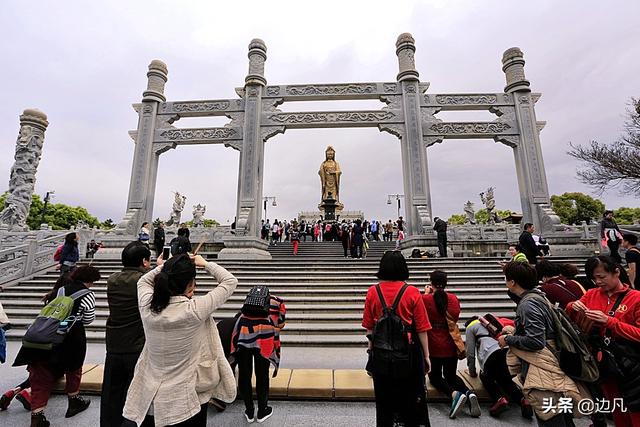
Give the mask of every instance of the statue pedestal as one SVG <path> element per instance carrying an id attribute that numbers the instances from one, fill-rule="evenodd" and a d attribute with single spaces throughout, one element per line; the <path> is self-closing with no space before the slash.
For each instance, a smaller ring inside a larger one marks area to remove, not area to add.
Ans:
<path id="1" fill-rule="evenodd" d="M 271 255 L 267 250 L 269 245 L 267 241 L 255 237 L 245 236 L 224 236 L 223 240 L 225 248 L 218 253 L 218 259 L 230 260 L 265 259 L 271 259 Z"/>
<path id="2" fill-rule="evenodd" d="M 438 246 L 437 239 L 435 233 L 430 234 L 409 236 L 404 239 L 400 242 L 400 249 L 405 258 L 409 258 L 414 248 L 418 248 L 421 250 L 426 250 L 430 252 L 438 252 Z"/>
<path id="3" fill-rule="evenodd" d="M 328 198 L 323 200 L 319 207 L 322 212 L 324 212 L 323 219 L 325 221 L 336 221 L 336 210 L 338 207 L 337 200 L 332 198 Z"/>

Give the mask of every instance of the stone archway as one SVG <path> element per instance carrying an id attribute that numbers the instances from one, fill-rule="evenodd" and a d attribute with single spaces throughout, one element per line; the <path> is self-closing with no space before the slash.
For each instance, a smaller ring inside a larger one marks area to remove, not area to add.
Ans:
<path id="1" fill-rule="evenodd" d="M 374 127 L 394 135 L 400 139 L 406 212 L 407 238 L 403 243 L 404 249 L 433 244 L 431 199 L 426 148 L 447 138 L 491 138 L 513 148 L 524 217 L 546 233 L 553 231 L 559 220 L 550 208 L 548 189 L 538 134 L 545 122 L 536 122 L 534 106 L 540 95 L 532 94 L 524 74 L 524 58 L 519 48 L 506 50 L 502 61 L 507 83 L 503 93 L 463 94 L 426 94 L 429 84 L 419 81 L 419 74 L 415 67 L 415 41 L 409 33 L 400 34 L 396 44 L 399 72 L 394 82 L 276 85 L 268 85 L 265 76 L 266 46 L 262 40 L 254 39 L 249 46 L 249 68 L 244 87 L 235 89 L 240 99 L 201 100 L 166 102 L 164 88 L 168 74 L 166 64 L 156 60 L 149 65 L 147 90 L 143 94 L 142 103 L 134 106 L 139 115 L 138 130 L 131 133 L 136 143 L 126 216 L 118 227 L 120 233 L 134 234 L 141 223 L 152 219 L 156 179 L 159 156 L 164 152 L 183 144 L 222 144 L 240 151 L 237 206 L 236 235 L 225 240 L 225 249 L 219 253 L 221 258 L 268 258 L 267 244 L 259 238 L 263 191 L 264 145 L 269 138 L 288 129 L 359 127 Z M 282 112 L 277 106 L 289 101 L 355 100 L 376 99 L 388 104 L 380 110 Z M 482 122 L 443 122 L 434 115 L 443 110 L 473 110 L 486 109 L 499 116 L 494 120 Z M 223 127 L 178 129 L 171 124 L 183 117 L 202 117 L 206 116 L 226 116 L 232 121 Z"/>

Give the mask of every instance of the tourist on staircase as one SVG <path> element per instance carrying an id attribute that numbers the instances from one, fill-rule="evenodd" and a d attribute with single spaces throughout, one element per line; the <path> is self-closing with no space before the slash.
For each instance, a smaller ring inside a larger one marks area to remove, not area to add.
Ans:
<path id="1" fill-rule="evenodd" d="M 344 258 L 348 258 L 348 251 L 351 247 L 351 231 L 347 223 L 343 220 L 340 231 L 340 237 L 343 249 Z"/>
<path id="2" fill-rule="evenodd" d="M 143 244 L 149 247 L 150 235 L 149 223 L 147 222 L 143 222 L 138 234 L 138 241 Z"/>
<path id="3" fill-rule="evenodd" d="M 166 236 L 165 238 L 164 222 L 160 221 L 154 231 L 154 240 L 153 238 L 154 248 L 156 253 L 156 257 L 160 256 L 163 250 L 165 244 Z"/>
<path id="4" fill-rule="evenodd" d="M 437 234 L 437 238 L 439 254 L 441 258 L 447 258 L 447 223 L 442 219 L 438 217 L 434 217 L 434 224 L 433 228 Z"/>
<path id="5" fill-rule="evenodd" d="M 552 304 L 558 303 L 560 308 L 564 309 L 568 303 L 580 299 L 586 292 L 582 286 L 577 281 L 569 279 L 562 279 L 560 276 L 560 269 L 558 265 L 542 258 L 536 265 L 536 269 L 537 277 L 542 280 L 541 290 Z"/>
<path id="6" fill-rule="evenodd" d="M 285 326 L 286 308 L 282 299 L 270 294 L 268 287 L 264 285 L 257 285 L 250 290 L 241 309 L 241 314 L 236 323 L 231 337 L 231 356 L 238 365 L 238 384 L 245 406 L 244 416 L 247 422 L 251 423 L 255 421 L 261 423 L 273 415 L 273 408 L 268 406 L 269 388 L 269 369 L 270 363 L 274 368 L 273 378 L 277 376 L 281 356 L 280 331 Z M 256 415 L 252 392 L 251 378 L 255 366 L 256 390 L 258 409 Z"/>
<path id="7" fill-rule="evenodd" d="M 119 272 L 112 274 L 107 281 L 107 300 L 109 308 L 109 316 L 106 323 L 106 354 L 100 404 L 100 427 L 120 427 L 124 421 L 122 415 L 128 389 L 134 375 L 134 369 L 144 345 L 145 341 L 144 331 L 138 307 L 137 284 L 140 278 L 149 270 L 151 253 L 147 246 L 139 242 L 131 242 L 122 250 L 121 259 L 123 269 Z M 147 420 L 143 425 L 147 425 L 151 422 Z"/>
<path id="8" fill-rule="evenodd" d="M 100 273 L 97 268 L 90 266 L 77 267 L 70 275 L 69 279 L 47 303 L 54 301 L 60 301 L 66 296 L 72 299 L 70 314 L 64 321 L 60 322 L 56 332 L 64 336 L 62 343 L 55 345 L 51 342 L 50 349 L 36 348 L 41 346 L 27 344 L 28 338 L 34 336 L 28 330 L 13 366 L 28 366 L 31 389 L 31 427 L 48 427 L 50 423 L 43 414 L 56 381 L 64 375 L 66 376 L 65 392 L 68 396 L 68 406 L 65 417 L 69 418 L 87 409 L 90 402 L 79 395 L 82 372 L 87 346 L 85 327 L 95 320 L 95 296 L 89 289 L 96 281 L 100 280 Z"/>
<path id="9" fill-rule="evenodd" d="M 74 232 L 70 232 L 65 237 L 65 241 L 60 254 L 59 263 L 60 276 L 63 276 L 76 268 L 76 264 L 79 259 L 79 251 L 78 246 L 79 236 Z"/>
<path id="10" fill-rule="evenodd" d="M 434 270 L 430 275 L 430 284 L 422 298 L 425 307 L 432 326 L 428 334 L 430 352 L 431 368 L 429 375 L 430 383 L 438 390 L 446 395 L 451 397 L 452 401 L 449 416 L 454 419 L 462 410 L 468 401 L 470 413 L 473 417 L 479 417 L 481 413 L 476 394 L 466 386 L 464 382 L 457 374 L 458 359 L 464 359 L 462 352 L 464 345 L 459 334 L 455 337 L 450 331 L 452 326 L 456 324 L 460 315 L 460 304 L 458 298 L 453 294 L 445 291 L 447 284 L 447 273 L 441 270 Z M 458 347 L 462 344 L 462 349 Z"/>
<path id="11" fill-rule="evenodd" d="M 354 247 L 354 253 L 356 259 L 361 259 L 363 254 L 363 235 L 364 231 L 361 220 L 357 219 L 354 224 L 352 229 L 353 231 L 353 239 L 352 243 Z"/>
<path id="12" fill-rule="evenodd" d="M 597 287 L 589 290 L 580 300 L 568 304 L 566 310 L 581 328 L 593 337 L 595 356 L 600 362 L 600 385 L 606 399 L 611 402 L 622 397 L 624 409 L 619 405 L 613 405 L 613 417 L 616 426 L 640 427 L 640 291 L 632 289 L 620 279 L 622 268 L 610 256 L 599 256 L 592 259 L 595 266 L 592 277 Z"/>
<path id="13" fill-rule="evenodd" d="M 369 359 L 367 365 L 367 370 L 373 378 L 376 407 L 376 426 L 381 427 L 393 427 L 395 415 L 406 427 L 429 426 L 425 376 L 430 370 L 428 332 L 431 326 L 418 289 L 405 283 L 409 278 L 409 272 L 406 261 L 399 251 L 388 251 L 383 256 L 376 276 L 380 281 L 377 285 L 370 287 L 367 293 L 364 308 L 362 325 L 367 331 Z"/>
<path id="14" fill-rule="evenodd" d="M 607 246 L 610 252 L 610 256 L 613 257 L 616 263 L 620 264 L 622 260 L 619 251 L 619 247 L 622 240 L 622 235 L 618 226 L 613 217 L 614 217 L 613 211 L 607 209 L 604 213 L 600 226 L 601 238 L 603 242 L 603 246 Z"/>
<path id="15" fill-rule="evenodd" d="M 279 239 L 279 224 L 277 219 L 275 219 L 272 226 L 271 231 L 271 244 L 276 245 Z"/>
<path id="16" fill-rule="evenodd" d="M 290 230 L 290 239 L 292 243 L 293 249 L 293 254 L 295 257 L 298 253 L 298 249 L 300 241 L 300 233 L 297 228 L 291 227 Z"/>
<path id="17" fill-rule="evenodd" d="M 206 426 L 207 404 L 212 397 L 231 403 L 236 398 L 236 387 L 233 373 L 225 357 L 218 332 L 212 317 L 213 312 L 225 303 L 235 290 L 238 281 L 231 273 L 213 262 L 208 262 L 200 255 L 179 254 L 165 261 L 160 257 L 156 268 L 142 276 L 138 282 L 138 303 L 145 335 L 145 343 L 138 361 L 133 379 L 129 388 L 123 412 L 123 417 L 140 426 L 151 409 L 155 425 Z M 216 279 L 217 285 L 205 295 L 194 297 L 196 267 L 203 268 Z M 133 425 L 128 420 L 123 425 Z"/>
<path id="18" fill-rule="evenodd" d="M 538 246 L 537 246 L 533 237 L 533 233 L 536 229 L 532 223 L 525 223 L 523 231 L 519 237 L 519 243 L 521 250 L 526 256 L 530 264 L 536 265 L 537 257 L 542 255 Z"/>
<path id="19" fill-rule="evenodd" d="M 513 381 L 506 363 L 507 348 L 500 348 L 497 338 L 500 334 L 503 326 L 515 324 L 511 319 L 497 318 L 501 325 L 492 325 L 487 315 L 481 318 L 474 316 L 465 323 L 466 331 L 466 357 L 469 375 L 476 378 L 478 374 L 476 367 L 476 353 L 478 363 L 480 367 L 480 378 L 491 400 L 490 415 L 496 417 L 508 409 L 510 403 L 520 404 L 522 417 L 529 419 L 533 418 L 533 409 Z"/>
<path id="20" fill-rule="evenodd" d="M 578 402 L 585 397 L 578 385 L 561 369 L 553 351 L 556 347 L 555 339 L 558 335 L 551 304 L 538 287 L 536 271 L 529 263 L 509 262 L 504 269 L 507 289 L 517 302 L 515 328 L 504 328 L 498 339 L 501 348 L 508 346 L 507 363 L 511 375 L 517 376 L 517 383 L 521 388 L 524 396 L 532 406 L 539 426 L 573 426 L 573 414 L 557 408 L 561 398 L 568 399 L 573 408 L 578 408 Z M 549 401 L 554 404 L 548 408 Z"/>
<path id="21" fill-rule="evenodd" d="M 625 258 L 627 265 L 627 270 L 632 288 L 640 290 L 640 273 L 637 271 L 640 263 L 640 249 L 637 247 L 638 239 L 637 235 L 629 233 L 625 233 L 623 236 L 623 246 L 626 250 L 625 254 Z"/>

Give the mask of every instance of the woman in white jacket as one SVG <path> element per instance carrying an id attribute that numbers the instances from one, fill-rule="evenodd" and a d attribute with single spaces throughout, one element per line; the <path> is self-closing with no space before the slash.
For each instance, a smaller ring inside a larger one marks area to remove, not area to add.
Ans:
<path id="1" fill-rule="evenodd" d="M 153 415 L 156 426 L 178 425 L 183 426 L 206 426 L 207 404 L 212 397 L 228 403 L 234 401 L 236 396 L 236 386 L 233 373 L 224 355 L 218 332 L 211 314 L 228 299 L 236 288 L 238 281 L 230 272 L 212 262 L 208 262 L 202 257 L 183 254 L 171 258 L 163 263 L 162 258 L 158 259 L 159 266 L 141 277 L 138 283 L 138 303 L 146 338 L 146 342 L 136 366 L 134 377 L 128 391 L 123 416 L 140 426 L 147 415 Z M 196 267 L 202 267 L 217 280 L 218 286 L 204 296 L 194 297 Z"/>

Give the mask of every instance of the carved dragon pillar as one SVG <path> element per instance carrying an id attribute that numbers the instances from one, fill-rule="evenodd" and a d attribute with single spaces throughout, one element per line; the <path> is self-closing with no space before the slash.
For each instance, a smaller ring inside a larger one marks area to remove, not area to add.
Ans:
<path id="1" fill-rule="evenodd" d="M 4 208 L 0 214 L 0 227 L 10 231 L 27 231 L 27 226 L 26 222 L 32 200 L 32 196 L 35 185 L 37 168 L 41 157 L 45 131 L 48 125 L 47 116 L 41 111 L 34 109 L 26 109 L 20 117 L 20 131 L 16 142 L 15 159 L 11 172 L 9 184 L 9 193 L 6 199 Z"/>
<path id="2" fill-rule="evenodd" d="M 514 149 L 514 153 L 524 221 L 533 223 L 541 233 L 549 234 L 555 232 L 555 226 L 560 224 L 560 220 L 550 206 L 550 199 L 539 135 L 539 131 L 544 124 L 543 122 L 537 122 L 534 105 L 538 97 L 531 94 L 530 83 L 525 77 L 523 52 L 515 46 L 505 51 L 502 60 L 503 68 L 506 79 L 505 93 L 511 93 L 514 99 L 516 120 L 518 125 L 520 136 Z"/>
<path id="3" fill-rule="evenodd" d="M 431 199 L 429 183 L 427 157 L 424 147 L 420 106 L 420 98 L 419 75 L 415 67 L 414 55 L 415 51 L 415 42 L 410 33 L 403 33 L 398 38 L 396 45 L 399 64 L 399 73 L 396 78 L 402 87 L 403 106 L 405 131 L 401 139 L 401 145 L 407 228 L 409 239 L 414 236 L 432 235 L 431 224 Z"/>
<path id="4" fill-rule="evenodd" d="M 147 90 L 143 92 L 142 104 L 137 109 L 139 118 L 135 141 L 135 147 L 127 207 L 127 212 L 124 218 L 116 228 L 116 234 L 131 234 L 135 235 L 140 225 L 145 221 L 151 222 L 152 218 L 157 174 L 159 152 L 153 148 L 154 133 L 156 126 L 158 108 L 160 103 L 166 101 L 164 94 L 164 88 L 168 78 L 168 72 L 166 64 L 159 60 L 153 60 L 148 67 L 148 83 Z"/>

